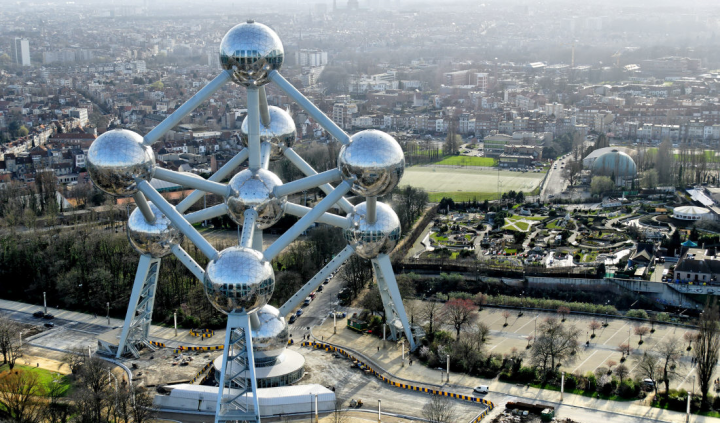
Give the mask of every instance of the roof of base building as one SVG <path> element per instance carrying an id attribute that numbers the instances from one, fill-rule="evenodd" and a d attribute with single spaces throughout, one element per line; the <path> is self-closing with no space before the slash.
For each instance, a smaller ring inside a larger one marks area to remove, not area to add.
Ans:
<path id="1" fill-rule="evenodd" d="M 629 155 L 633 150 L 625 147 L 614 146 L 602 148 L 595 150 L 585 157 L 584 160 L 591 159 L 596 159 L 606 153 L 613 152 L 611 151 L 616 150 L 622 152 Z"/>

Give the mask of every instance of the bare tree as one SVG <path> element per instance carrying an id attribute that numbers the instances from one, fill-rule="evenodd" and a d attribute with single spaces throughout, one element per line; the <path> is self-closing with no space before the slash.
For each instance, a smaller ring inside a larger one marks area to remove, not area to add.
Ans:
<path id="1" fill-rule="evenodd" d="M 41 410 L 41 403 L 36 399 L 42 392 L 39 379 L 37 373 L 22 371 L 14 371 L 6 374 L 0 378 L 0 407 L 9 417 L 13 422 L 24 423 L 32 423 L 39 422 Z"/>
<path id="2" fill-rule="evenodd" d="M 334 405 L 334 409 L 330 415 L 330 423 L 347 423 L 350 421 L 350 417 L 348 416 L 347 411 L 343 407 L 344 399 L 336 397 Z"/>
<path id="3" fill-rule="evenodd" d="M 564 306 L 560 306 L 557 310 L 557 313 L 561 316 L 562 322 L 564 322 L 569 314 L 570 313 L 570 309 L 568 307 Z"/>
<path id="4" fill-rule="evenodd" d="M 602 325 L 599 321 L 596 320 L 592 320 L 589 324 L 588 326 L 591 330 L 592 331 L 591 338 L 594 338 L 595 336 L 595 330 L 599 329 Z"/>
<path id="5" fill-rule="evenodd" d="M 688 344 L 687 351 L 691 351 L 692 349 L 692 342 L 696 341 L 698 339 L 698 335 L 700 335 L 696 332 L 690 331 L 683 333 L 683 338 Z"/>
<path id="6" fill-rule="evenodd" d="M 476 316 L 475 306 L 471 300 L 467 299 L 452 299 L 447 302 L 443 308 L 443 315 L 450 323 L 456 331 L 456 338 L 459 337 L 462 328 L 471 322 Z"/>
<path id="7" fill-rule="evenodd" d="M 682 353 L 682 344 L 677 337 L 671 337 L 654 348 L 657 352 L 660 358 L 660 363 L 662 370 L 662 379 L 666 386 L 665 395 L 667 399 L 669 396 L 669 383 L 678 377 L 680 368 L 682 364 L 680 360 Z"/>
<path id="8" fill-rule="evenodd" d="M 508 310 L 504 310 L 501 314 L 504 319 L 505 319 L 504 326 L 507 326 L 508 324 L 508 322 L 507 321 L 511 314 L 510 313 Z"/>
<path id="9" fill-rule="evenodd" d="M 433 395 L 423 407 L 422 414 L 425 419 L 433 423 L 454 423 L 456 420 L 456 414 L 454 408 L 454 403 L 447 397 L 437 395 Z"/>
<path id="10" fill-rule="evenodd" d="M 16 321 L 10 319 L 5 313 L 0 313 L 0 351 L 3 357 L 3 364 L 9 364 L 10 371 L 12 370 L 18 355 L 20 353 L 18 344 L 19 340 L 20 327 Z"/>
<path id="11" fill-rule="evenodd" d="M 657 380 L 662 371 L 661 366 L 661 361 L 659 356 L 653 353 L 649 353 L 646 351 L 641 355 L 636 356 L 634 360 L 636 364 L 635 369 L 636 372 L 639 377 L 652 380 L 655 393 L 657 397 L 658 385 Z"/>
<path id="12" fill-rule="evenodd" d="M 621 364 L 616 367 L 614 371 L 615 375 L 619 378 L 620 382 L 621 384 L 623 380 L 623 379 L 627 377 L 628 376 L 630 371 L 629 370 L 624 364 Z"/>
<path id="13" fill-rule="evenodd" d="M 134 385 L 132 388 L 133 395 L 132 396 L 132 419 L 133 423 L 144 423 L 154 418 L 156 413 L 156 411 L 153 400 L 154 400 L 154 396 L 152 392 L 145 388 Z"/>
<path id="14" fill-rule="evenodd" d="M 713 303 L 706 305 L 704 312 L 701 314 L 698 326 L 698 335 L 694 351 L 694 355 L 697 363 L 697 373 L 702 394 L 702 407 L 707 410 L 709 406 L 708 395 L 714 371 L 717 364 L 720 351 L 720 329 L 718 326 L 720 319 L 717 301 L 713 301 Z"/>
<path id="15" fill-rule="evenodd" d="M 643 342 L 643 336 L 647 335 L 650 331 L 650 329 L 644 326 L 636 326 L 634 329 L 634 333 L 640 337 L 638 344 L 641 345 Z"/>
<path id="16" fill-rule="evenodd" d="M 430 335 L 434 334 L 435 329 L 441 313 L 441 303 L 434 301 L 424 301 L 421 311 L 422 318 L 427 322 L 428 328 L 428 332 Z"/>
<path id="17" fill-rule="evenodd" d="M 618 346 L 617 351 L 621 352 L 623 360 L 626 356 L 630 356 L 631 348 L 629 343 L 623 343 Z"/>
<path id="18" fill-rule="evenodd" d="M 482 321 L 478 321 L 475 325 L 474 332 L 477 339 L 477 343 L 481 345 L 486 343 L 489 341 L 490 329 L 488 325 Z"/>
<path id="19" fill-rule="evenodd" d="M 574 355 L 579 351 L 580 346 L 578 341 L 581 331 L 574 326 L 567 327 L 554 318 L 547 318 L 538 326 L 537 337 L 531 348 L 531 360 L 534 364 L 542 369 L 544 373 L 554 372 L 558 363 L 571 360 Z"/>

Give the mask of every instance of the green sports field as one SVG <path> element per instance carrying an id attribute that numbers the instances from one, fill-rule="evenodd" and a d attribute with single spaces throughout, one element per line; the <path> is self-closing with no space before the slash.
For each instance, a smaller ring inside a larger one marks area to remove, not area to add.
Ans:
<path id="1" fill-rule="evenodd" d="M 444 196 L 453 198 L 454 201 L 496 199 L 498 191 L 498 171 L 478 168 L 454 168 L 431 166 L 413 166 L 405 170 L 400 186 L 408 185 L 426 190 L 430 195 L 430 201 L 437 201 Z M 500 193 L 512 190 L 530 193 L 538 187 L 545 175 L 544 173 L 500 171 Z"/>

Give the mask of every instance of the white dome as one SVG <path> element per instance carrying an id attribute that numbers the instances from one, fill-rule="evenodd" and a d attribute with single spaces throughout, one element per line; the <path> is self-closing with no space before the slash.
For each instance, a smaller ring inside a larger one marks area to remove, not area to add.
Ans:
<path id="1" fill-rule="evenodd" d="M 681 220 L 699 220 L 710 213 L 710 210 L 706 208 L 694 206 L 683 206 L 677 207 L 673 210 L 673 218 Z"/>

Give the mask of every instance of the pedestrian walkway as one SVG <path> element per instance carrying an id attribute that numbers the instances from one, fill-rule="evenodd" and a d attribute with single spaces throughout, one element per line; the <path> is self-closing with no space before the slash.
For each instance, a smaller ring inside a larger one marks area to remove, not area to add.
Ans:
<path id="1" fill-rule="evenodd" d="M 492 380 L 474 377 L 463 374 L 450 374 L 449 383 L 441 370 L 431 369 L 418 363 L 409 364 L 407 356 L 403 367 L 401 346 L 398 342 L 384 341 L 372 335 L 361 335 L 338 324 L 337 334 L 333 334 L 333 326 L 331 321 L 313 329 L 313 335 L 317 341 L 322 340 L 340 347 L 349 349 L 364 355 L 378 368 L 394 379 L 452 389 L 453 392 L 470 394 L 473 386 L 488 385 L 491 393 L 506 394 L 532 402 L 540 401 L 553 404 L 560 413 L 563 407 L 575 407 L 671 423 L 686 423 L 686 415 L 682 413 L 654 408 L 644 405 L 642 401 L 625 402 L 596 399 L 583 396 L 565 393 L 562 402 L 560 392 L 546 390 Z M 717 422 L 719 419 L 693 415 L 690 422 L 704 423 Z M 493 394 L 487 399 L 494 401 Z"/>

